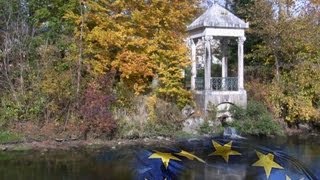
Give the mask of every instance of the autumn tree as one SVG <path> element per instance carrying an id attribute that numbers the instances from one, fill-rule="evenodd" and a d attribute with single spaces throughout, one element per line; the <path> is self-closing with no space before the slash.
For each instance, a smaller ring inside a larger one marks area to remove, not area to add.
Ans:
<path id="1" fill-rule="evenodd" d="M 156 77 L 159 81 L 159 87 L 157 91 L 161 97 L 174 102 L 185 104 L 189 98 L 189 94 L 182 87 L 182 70 L 186 67 L 188 63 L 186 46 L 184 41 L 186 24 L 196 11 L 195 1 L 148 1 L 140 2 L 134 0 L 126 1 L 109 1 L 103 0 L 99 1 L 86 1 L 87 11 L 85 15 L 85 38 L 84 63 L 88 71 L 93 76 L 97 76 L 104 74 L 112 69 L 116 69 L 119 80 L 132 90 L 138 95 L 149 91 L 151 82 Z M 65 17 L 72 19 L 76 22 L 80 22 L 80 16 L 72 12 Z M 80 30 L 78 27 L 76 34 L 79 34 Z"/>

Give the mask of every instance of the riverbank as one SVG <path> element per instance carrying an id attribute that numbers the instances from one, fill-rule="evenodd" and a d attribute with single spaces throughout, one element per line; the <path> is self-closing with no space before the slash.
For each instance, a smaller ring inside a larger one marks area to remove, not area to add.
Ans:
<path id="1" fill-rule="evenodd" d="M 85 140 L 71 140 L 67 141 L 53 140 L 38 141 L 26 142 L 12 142 L 0 144 L 0 151 L 24 151 L 33 150 L 45 152 L 47 151 L 64 150 L 68 151 L 69 150 L 98 149 L 102 148 L 109 149 L 116 149 L 133 146 L 137 147 L 160 146 L 166 146 L 171 145 L 177 141 L 169 138 L 161 137 L 155 138 L 131 139 L 101 140 L 103 139 Z"/>
<path id="2" fill-rule="evenodd" d="M 0 151 L 38 151 L 42 152 L 62 150 L 62 151 L 79 150 L 94 150 L 103 148 L 112 150 L 121 149 L 127 147 L 165 147 L 172 146 L 182 140 L 197 140 L 210 137 L 210 135 L 199 136 L 189 136 L 191 137 L 180 138 L 164 137 L 162 136 L 146 138 L 130 139 L 115 139 L 111 140 L 101 139 L 79 140 L 63 140 L 59 139 L 51 140 L 19 142 L 14 142 L 0 143 Z M 293 138 L 302 141 L 310 139 L 314 139 L 320 137 L 320 134 L 314 133 L 301 135 L 301 134 L 292 133 L 291 135 L 281 136 L 280 139 L 288 139 Z M 277 136 L 261 137 L 255 136 L 247 136 L 248 139 L 260 139 L 258 138 L 266 139 L 268 138 L 272 140 L 280 138 Z M 211 135 L 213 137 L 215 135 Z"/>

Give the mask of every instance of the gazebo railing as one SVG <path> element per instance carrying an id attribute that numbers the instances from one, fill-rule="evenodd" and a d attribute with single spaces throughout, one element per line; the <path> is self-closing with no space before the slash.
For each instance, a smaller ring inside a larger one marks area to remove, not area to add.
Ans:
<path id="1" fill-rule="evenodd" d="M 211 80 L 211 90 L 216 91 L 237 91 L 238 89 L 238 78 L 236 77 L 228 77 L 224 78 L 220 77 L 212 77 Z M 205 88 L 204 82 L 204 78 L 202 77 L 197 77 L 195 81 L 196 90 L 204 90 Z"/>
<path id="2" fill-rule="evenodd" d="M 238 89 L 238 78 L 236 77 L 224 77 L 226 78 L 218 77 L 213 77 L 211 80 L 211 86 L 213 91 L 237 91 Z"/>

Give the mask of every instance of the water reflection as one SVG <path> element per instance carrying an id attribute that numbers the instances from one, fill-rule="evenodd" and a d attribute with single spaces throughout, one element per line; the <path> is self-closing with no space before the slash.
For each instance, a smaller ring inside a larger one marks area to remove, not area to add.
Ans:
<path id="1" fill-rule="evenodd" d="M 99 153 L 95 152 L 89 154 L 86 152 L 60 151 L 58 152 L 47 152 L 43 154 L 39 152 L 17 153 L 2 153 L 0 156 L 3 160 L 0 161 L 0 179 L 9 180 L 21 179 L 22 180 L 48 180 L 76 180 L 99 179 L 131 179 L 132 175 L 128 163 L 131 159 L 120 158 L 109 161 L 105 159 L 105 155 L 101 160 Z M 115 152 L 107 152 L 102 154 L 108 154 L 117 156 Z"/>
<path id="2" fill-rule="evenodd" d="M 134 163 L 136 157 L 141 147 L 127 147 L 125 148 L 112 150 L 108 149 L 88 150 L 78 150 L 47 152 L 0 152 L 0 179 L 8 180 L 23 179 L 40 179 L 54 179 L 71 180 L 75 179 L 79 180 L 94 179 L 135 179 L 137 171 L 135 171 L 137 167 Z M 213 153 L 212 149 L 211 138 L 203 139 L 180 140 L 174 146 L 169 149 L 178 149 L 182 148 L 190 152 L 196 152 L 199 157 L 204 159 L 207 163 L 196 163 L 192 161 L 186 161 L 187 170 L 181 174 L 180 179 L 221 179 L 222 176 L 225 179 L 255 179 L 260 177 L 252 172 L 245 163 L 243 159 L 238 161 L 235 156 L 230 158 L 230 162 L 227 167 L 225 159 L 217 157 L 209 157 L 208 154 Z M 234 145 L 239 146 L 235 148 L 244 155 L 252 157 L 256 156 L 254 151 L 247 153 L 241 143 L 247 143 L 245 146 L 258 147 L 270 147 L 278 150 L 293 157 L 303 164 L 302 166 L 309 170 L 320 179 L 320 139 L 314 138 L 302 139 L 298 137 L 292 137 L 288 138 L 275 138 L 271 139 L 261 138 L 250 138 Z M 165 149 L 169 147 L 143 147 L 153 152 L 152 149 Z M 226 139 L 225 143 L 229 143 Z"/>

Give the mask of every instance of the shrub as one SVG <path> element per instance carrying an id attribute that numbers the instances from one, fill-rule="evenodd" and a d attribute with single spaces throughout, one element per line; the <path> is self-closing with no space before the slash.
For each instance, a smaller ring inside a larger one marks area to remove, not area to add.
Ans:
<path id="1" fill-rule="evenodd" d="M 117 128 L 116 137 L 118 138 L 131 139 L 135 139 L 143 136 L 141 134 L 142 132 L 142 127 L 136 122 L 131 122 L 124 119 L 118 119 L 117 122 Z"/>
<path id="2" fill-rule="evenodd" d="M 212 127 L 210 127 L 209 121 L 204 121 L 204 123 L 199 127 L 198 132 L 200 134 L 211 134 L 212 132 Z"/>
<path id="3" fill-rule="evenodd" d="M 19 95 L 19 101 L 16 101 L 12 96 L 11 98 L 12 95 L 8 93 L 3 95 L 1 100 L 0 101 L 0 127 L 4 127 L 4 126 L 8 125 L 8 123 L 20 120 L 21 121 L 35 121 L 40 120 L 43 114 L 43 110 L 45 105 L 45 98 L 40 94 L 36 92 L 33 92 L 29 91 L 24 94 Z"/>
<path id="4" fill-rule="evenodd" d="M 93 137 L 98 137 L 103 135 L 108 136 L 112 135 L 116 127 L 116 124 L 113 118 L 112 113 L 112 104 L 115 100 L 111 90 L 113 81 L 113 74 L 108 74 L 98 79 L 100 80 L 96 82 L 92 82 L 86 90 L 84 96 L 83 102 L 80 109 L 80 112 L 84 120 L 83 126 L 82 128 L 84 133 L 84 137 L 87 138 L 87 133 L 93 133 Z"/>
<path id="5" fill-rule="evenodd" d="M 12 100 L 6 97 L 2 97 L 1 101 L 0 110 L 0 128 L 5 126 L 12 120 L 18 120 L 19 118 L 20 109 L 18 105 Z"/>
<path id="6" fill-rule="evenodd" d="M 159 98 L 156 102 L 154 112 L 155 112 L 156 120 L 157 123 L 165 125 L 174 126 L 177 128 L 181 128 L 182 118 L 183 120 L 181 112 L 177 105 L 176 105 L 172 103 L 166 102 L 160 99 Z"/>
<path id="7" fill-rule="evenodd" d="M 144 128 L 144 133 L 148 136 L 159 136 L 157 135 L 166 136 L 172 136 L 178 131 L 182 129 L 182 120 L 183 120 L 181 112 L 177 106 L 177 105 L 165 101 L 160 99 L 161 98 L 156 98 L 156 96 L 152 96 L 147 99 L 148 114 L 148 120 L 145 125 Z"/>
<path id="8" fill-rule="evenodd" d="M 174 138 L 179 139 L 188 139 L 196 137 L 194 134 L 186 132 L 182 130 L 178 130 L 180 131 L 175 132 L 173 136 Z"/>
<path id="9" fill-rule="evenodd" d="M 168 124 L 163 124 L 152 122 L 147 122 L 143 128 L 143 135 L 141 136 L 151 137 L 162 136 L 167 137 L 171 137 L 175 135 L 175 132 L 179 131 L 181 129 L 177 126 Z"/>
<path id="10" fill-rule="evenodd" d="M 222 125 L 220 124 L 218 124 L 214 121 L 209 120 L 205 120 L 203 124 L 201 124 L 198 130 L 197 129 L 198 134 L 202 135 L 219 134 L 221 134 L 222 133 L 224 129 Z"/>
<path id="11" fill-rule="evenodd" d="M 182 127 L 182 122 L 183 118 L 180 110 L 175 104 L 167 102 L 157 97 L 154 94 L 149 96 L 140 96 L 133 101 L 133 107 L 129 108 L 132 110 L 127 111 L 126 108 L 116 109 L 115 114 L 117 121 L 118 125 L 117 136 L 123 138 L 134 138 L 162 136 L 166 136 L 170 137 L 175 135 L 177 131 L 181 131 Z"/>
<path id="12" fill-rule="evenodd" d="M 217 114 L 218 112 L 216 106 L 210 102 L 208 103 L 207 116 L 206 118 L 209 120 L 216 121 L 217 119 Z"/>
<path id="13" fill-rule="evenodd" d="M 121 81 L 117 83 L 115 87 L 115 92 L 116 98 L 115 107 L 120 109 L 124 108 L 127 110 L 134 110 L 134 102 L 136 97 L 133 90 L 128 87 L 124 82 Z"/>
<path id="14" fill-rule="evenodd" d="M 232 111 L 234 119 L 233 123 L 231 123 L 231 126 L 233 126 L 242 133 L 254 135 L 280 135 L 283 133 L 279 123 L 273 120 L 273 118 L 271 114 L 267 109 L 265 105 L 259 102 L 251 101 L 249 101 L 248 104 L 247 109 L 245 109 L 237 107 L 233 107 Z"/>
<path id="15" fill-rule="evenodd" d="M 140 124 L 136 121 L 129 122 L 125 120 L 119 120 L 118 123 L 118 127 L 117 134 L 118 138 L 127 138 L 131 139 L 147 137 L 155 137 L 160 136 L 169 137 L 176 136 L 177 132 L 181 132 L 181 127 L 174 124 L 164 123 L 164 124 L 152 121 L 144 121 L 146 122 Z"/>

